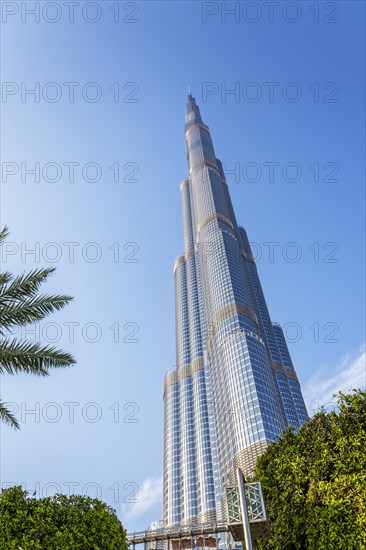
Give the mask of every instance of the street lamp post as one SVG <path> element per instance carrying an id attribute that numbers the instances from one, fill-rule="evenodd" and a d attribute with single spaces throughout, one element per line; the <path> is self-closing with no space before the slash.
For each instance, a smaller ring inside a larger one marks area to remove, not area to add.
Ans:
<path id="1" fill-rule="evenodd" d="M 240 468 L 237 468 L 236 472 L 240 504 L 242 519 L 244 531 L 244 535 L 246 550 L 253 550 L 253 547 L 251 537 L 249 520 L 246 500 L 244 484 L 244 476 Z"/>

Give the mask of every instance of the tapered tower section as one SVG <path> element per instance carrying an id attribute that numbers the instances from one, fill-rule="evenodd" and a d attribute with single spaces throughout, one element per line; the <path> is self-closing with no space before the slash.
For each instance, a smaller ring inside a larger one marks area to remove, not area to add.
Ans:
<path id="1" fill-rule="evenodd" d="M 189 178 L 181 183 L 184 237 L 184 254 L 177 259 L 174 268 L 176 295 L 176 367 L 166 374 L 164 384 L 165 419 L 164 446 L 164 525 L 199 523 L 221 519 L 221 497 L 224 486 L 235 484 L 235 470 L 239 465 L 246 474 L 252 471 L 257 457 L 291 424 L 297 427 L 306 420 L 307 414 L 298 381 L 281 328 L 272 324 L 246 233 L 242 227 L 238 227 L 221 163 L 216 157 L 209 129 L 203 122 L 195 99 L 189 94 L 185 124 L 185 136 Z"/>

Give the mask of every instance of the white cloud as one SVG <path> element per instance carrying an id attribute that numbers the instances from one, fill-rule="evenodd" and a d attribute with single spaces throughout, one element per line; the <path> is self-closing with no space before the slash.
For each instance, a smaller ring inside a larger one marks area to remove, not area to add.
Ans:
<path id="1" fill-rule="evenodd" d="M 366 385 L 366 357 L 365 346 L 363 346 L 356 355 L 346 355 L 335 368 L 331 369 L 327 368 L 328 373 L 331 372 L 331 376 L 328 376 L 324 368 L 320 369 L 317 373 L 310 378 L 305 386 L 303 391 L 308 410 L 311 415 L 317 412 L 323 406 L 328 410 L 335 406 L 335 400 L 332 395 L 341 391 L 346 393 L 355 388 L 360 388 L 364 389 Z"/>
<path id="2" fill-rule="evenodd" d="M 135 496 L 130 499 L 135 498 L 138 502 L 123 503 L 121 511 L 122 518 L 122 522 L 126 524 L 142 516 L 150 509 L 158 504 L 162 505 L 162 477 L 156 478 L 150 478 L 145 479 L 140 486 L 139 490 Z"/>

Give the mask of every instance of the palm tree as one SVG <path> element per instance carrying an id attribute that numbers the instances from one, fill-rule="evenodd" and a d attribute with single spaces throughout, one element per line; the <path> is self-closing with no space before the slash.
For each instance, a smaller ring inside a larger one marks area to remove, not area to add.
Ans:
<path id="1" fill-rule="evenodd" d="M 48 376 L 50 368 L 71 366 L 76 363 L 72 355 L 50 346 L 44 346 L 38 342 L 31 342 L 9 337 L 5 334 L 16 326 L 22 326 L 40 321 L 55 310 L 60 310 L 72 300 L 71 296 L 38 294 L 39 286 L 54 272 L 55 268 L 36 269 L 27 274 L 23 274 L 14 278 L 9 272 L 0 273 L 0 375 L 5 373 L 13 375 L 24 372 L 40 376 Z M 0 419 L 15 429 L 19 429 L 19 424 L 14 416 L 2 401 L 0 401 Z M 8 234 L 8 227 L 0 231 L 0 246 Z"/>

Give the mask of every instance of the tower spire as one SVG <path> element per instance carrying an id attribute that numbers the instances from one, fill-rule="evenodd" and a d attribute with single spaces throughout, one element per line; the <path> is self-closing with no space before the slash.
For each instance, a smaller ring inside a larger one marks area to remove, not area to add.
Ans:
<path id="1" fill-rule="evenodd" d="M 191 91 L 191 87 L 189 85 L 188 90 L 187 115 L 188 117 L 189 115 L 188 121 L 186 118 L 186 123 L 202 123 L 202 119 L 200 113 L 200 111 L 195 99 L 192 95 Z"/>

